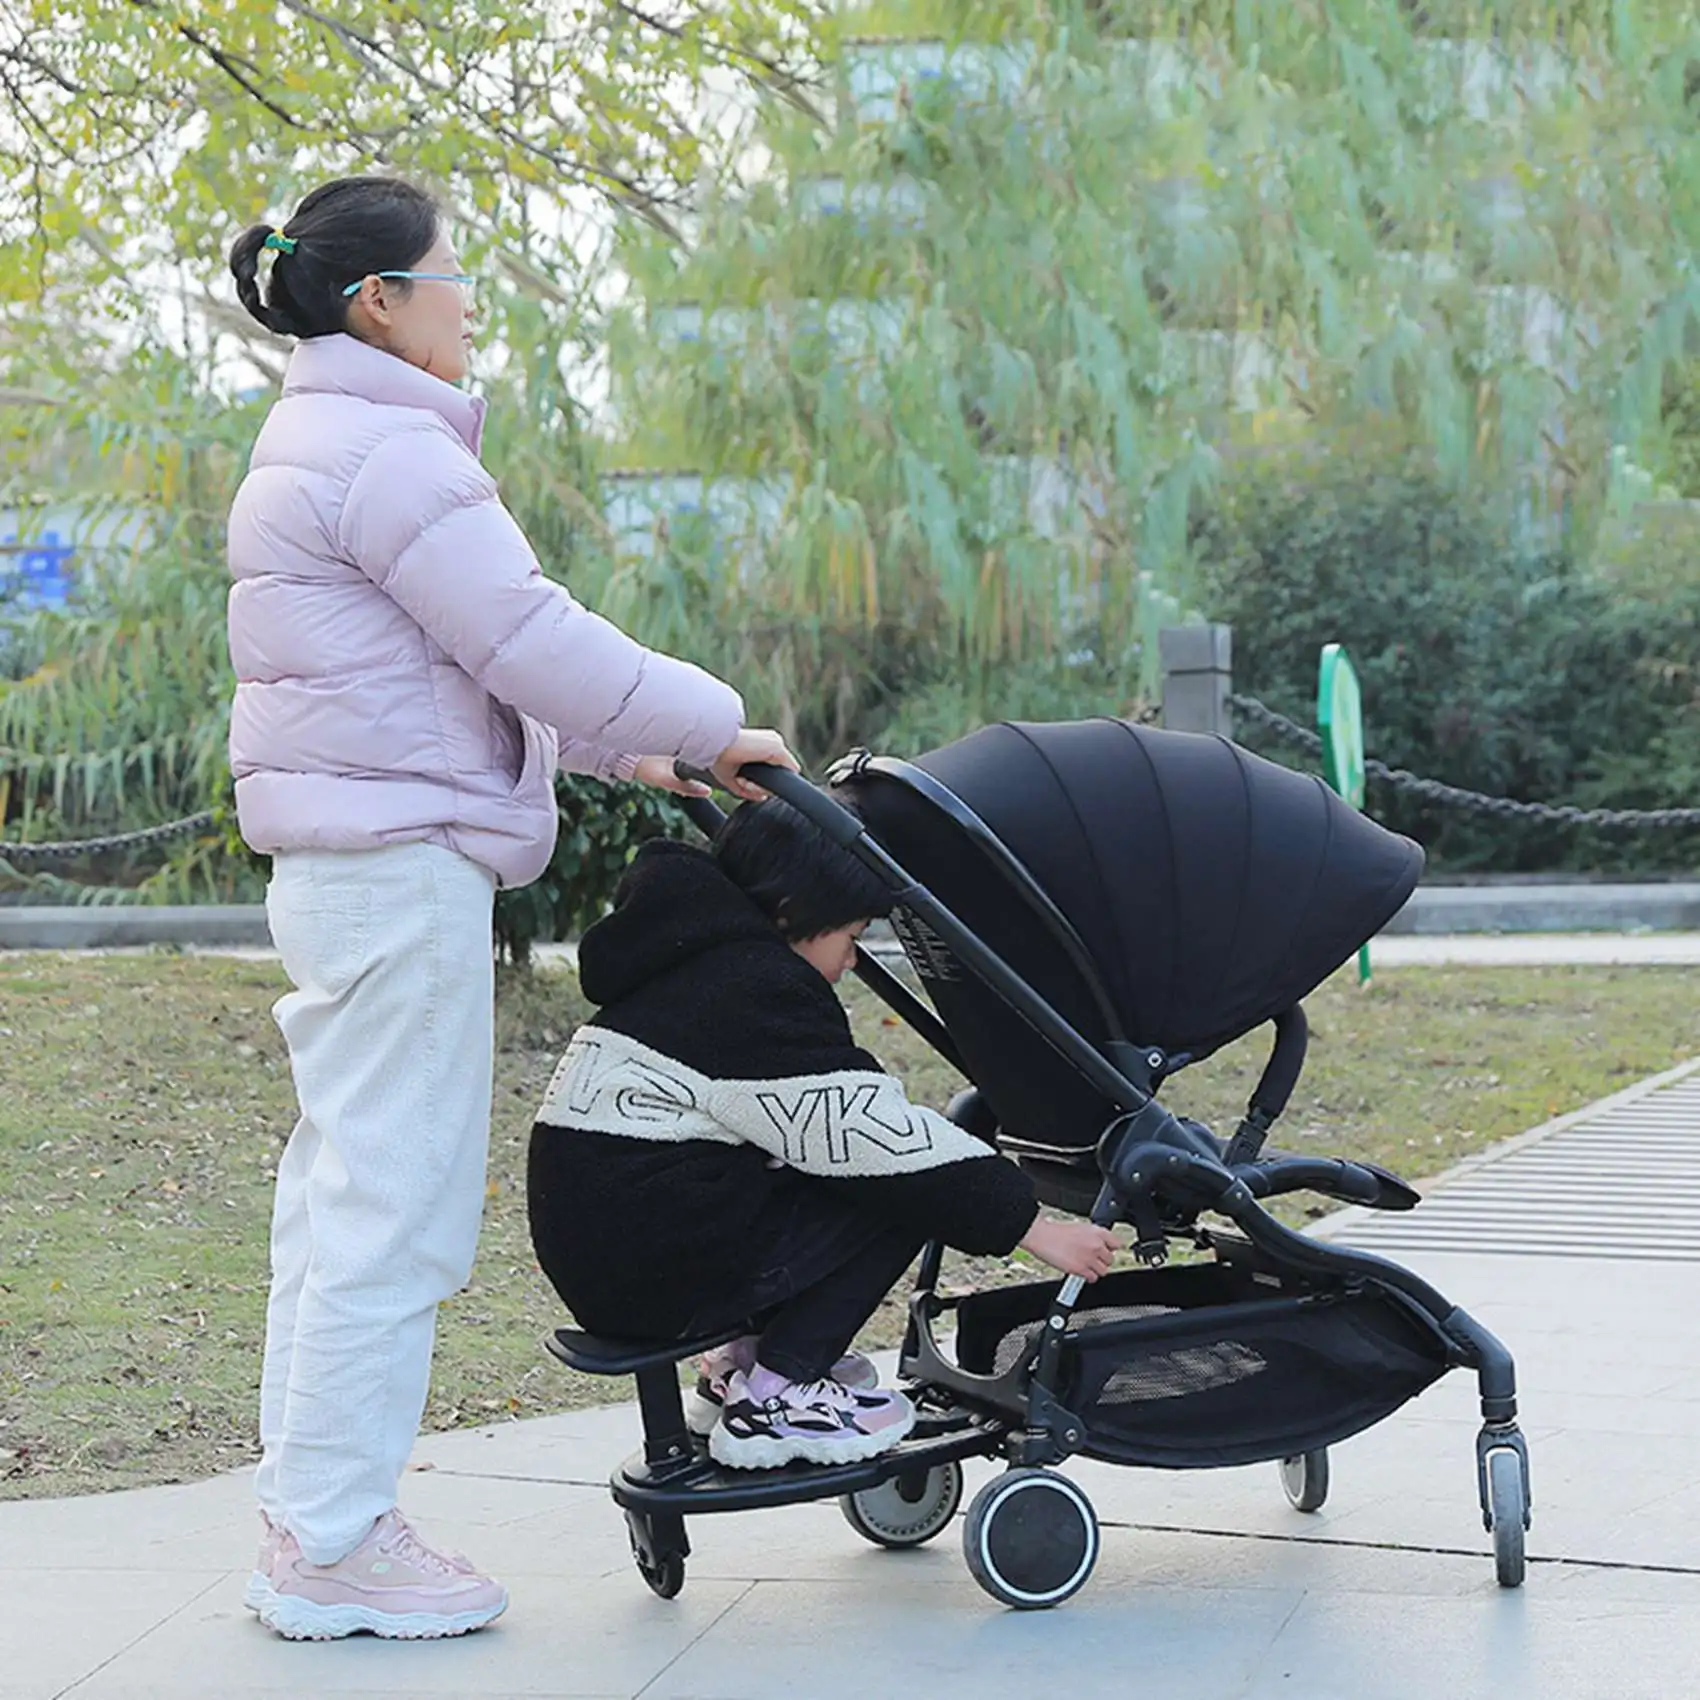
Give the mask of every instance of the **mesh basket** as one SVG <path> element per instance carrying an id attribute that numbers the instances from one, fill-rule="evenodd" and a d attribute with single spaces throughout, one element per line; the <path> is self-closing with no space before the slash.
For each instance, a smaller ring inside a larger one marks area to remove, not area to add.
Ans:
<path id="1" fill-rule="evenodd" d="M 1182 1468 L 1223 1466 L 1287 1457 L 1344 1439 L 1381 1420 L 1444 1374 L 1453 1361 L 1443 1337 L 1400 1298 L 1376 1286 L 1322 1291 L 1219 1263 L 1186 1268 L 1110 1275 L 1087 1289 L 1065 1336 L 1058 1396 L 1087 1425 L 1086 1453 L 1109 1461 Z M 965 1370 L 999 1374 L 1034 1355 L 1057 1282 L 973 1294 L 958 1307 L 957 1355 Z"/>

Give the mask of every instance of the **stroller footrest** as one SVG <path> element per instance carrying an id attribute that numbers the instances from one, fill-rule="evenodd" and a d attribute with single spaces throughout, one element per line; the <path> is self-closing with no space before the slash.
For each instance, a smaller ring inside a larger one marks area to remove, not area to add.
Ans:
<path id="1" fill-rule="evenodd" d="M 711 1334 L 668 1341 L 617 1340 L 570 1329 L 558 1329 L 545 1343 L 550 1353 L 569 1367 L 593 1375 L 635 1375 L 644 1370 L 677 1362 L 699 1355 L 755 1331 L 752 1325 L 746 1322 Z"/>

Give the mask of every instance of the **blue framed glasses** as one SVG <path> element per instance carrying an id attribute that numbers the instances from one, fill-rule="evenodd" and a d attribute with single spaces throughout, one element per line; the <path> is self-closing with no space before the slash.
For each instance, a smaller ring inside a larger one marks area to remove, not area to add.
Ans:
<path id="1" fill-rule="evenodd" d="M 464 299 L 471 301 L 474 297 L 478 281 L 472 274 L 446 274 L 407 270 L 385 270 L 366 275 L 387 279 L 401 279 L 417 281 L 444 281 L 459 285 Z M 364 277 L 348 285 L 342 292 L 345 299 L 357 294 L 365 281 Z"/>

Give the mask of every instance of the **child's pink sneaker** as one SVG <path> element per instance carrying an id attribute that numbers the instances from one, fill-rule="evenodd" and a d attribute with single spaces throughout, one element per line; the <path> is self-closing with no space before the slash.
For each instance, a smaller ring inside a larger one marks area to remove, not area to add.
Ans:
<path id="1" fill-rule="evenodd" d="M 698 1359 L 698 1377 L 694 1388 L 685 1395 L 686 1424 L 691 1433 L 705 1437 L 713 1431 L 723 1408 L 727 1384 L 735 1371 L 747 1372 L 754 1367 L 757 1336 L 746 1336 L 710 1351 Z M 871 1359 L 853 1350 L 839 1359 L 828 1374 L 830 1379 L 849 1389 L 872 1389 L 878 1387 L 879 1374 Z"/>
<path id="2" fill-rule="evenodd" d="M 911 1429 L 915 1419 L 914 1409 L 903 1393 L 882 1389 L 849 1389 L 830 1379 L 805 1384 L 778 1382 L 768 1396 L 757 1395 L 744 1371 L 735 1371 L 727 1384 L 720 1420 L 709 1436 L 709 1452 L 716 1461 L 733 1468 L 772 1468 L 798 1461 L 826 1464 L 850 1463 L 890 1451 Z M 756 1370 L 758 1380 L 768 1372 Z"/>
<path id="3" fill-rule="evenodd" d="M 258 1609 L 263 1624 L 289 1639 L 334 1639 L 365 1631 L 385 1638 L 417 1639 L 460 1635 L 487 1625 L 505 1611 L 509 1599 L 505 1587 L 426 1545 L 397 1510 L 380 1518 L 359 1546 L 332 1566 L 309 1563 L 292 1534 L 281 1535 L 269 1577 L 270 1595 Z"/>

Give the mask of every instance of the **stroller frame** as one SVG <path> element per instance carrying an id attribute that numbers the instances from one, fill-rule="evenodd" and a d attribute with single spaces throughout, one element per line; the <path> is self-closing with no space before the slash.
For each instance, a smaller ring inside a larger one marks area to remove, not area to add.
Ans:
<path id="1" fill-rule="evenodd" d="M 1003 1455 L 1011 1467 L 977 1494 L 964 1527 L 965 1558 L 977 1581 L 1005 1605 L 1027 1609 L 1057 1604 L 1084 1585 L 1098 1553 L 1098 1525 L 1086 1494 L 1052 1467 L 1080 1452 L 1140 1463 L 1096 1448 L 1089 1421 L 1061 1400 L 1065 1354 L 1088 1334 L 1069 1327 L 1085 1284 L 1079 1278 L 1014 1290 L 1043 1310 L 1030 1346 L 996 1374 L 967 1368 L 947 1355 L 937 1336 L 940 1320 L 983 1295 L 946 1300 L 936 1292 L 944 1247 L 934 1241 L 921 1256 L 899 1368 L 918 1404 L 915 1430 L 890 1452 L 852 1464 L 735 1471 L 716 1464 L 686 1425 L 677 1365 L 754 1329 L 755 1321 L 710 1336 L 661 1342 L 610 1340 L 563 1328 L 545 1343 L 554 1356 L 581 1373 L 635 1377 L 645 1444 L 611 1474 L 611 1496 L 625 1513 L 635 1563 L 648 1586 L 663 1599 L 680 1592 L 690 1549 L 686 1517 L 837 1498 L 858 1533 L 884 1547 L 917 1546 L 947 1528 L 962 1498 L 962 1459 Z M 1384 1208 L 1410 1209 L 1418 1195 L 1374 1166 L 1311 1158 L 1258 1159 L 1264 1134 L 1285 1104 L 1302 1064 L 1306 1029 L 1298 1006 L 1275 1020 L 1276 1042 L 1244 1122 L 1217 1157 L 1156 1098 L 1161 1081 L 1189 1061 L 1119 1039 L 1095 1046 L 884 849 L 854 813 L 788 770 L 751 764 L 742 775 L 784 800 L 885 880 L 903 911 L 923 924 L 1118 1109 L 1097 1143 L 1098 1182 L 1089 1218 L 1100 1225 L 1131 1221 L 1141 1264 L 1163 1264 L 1171 1238 L 1214 1252 L 1217 1264 L 1313 1301 L 1369 1293 L 1397 1308 L 1429 1341 L 1443 1367 L 1476 1370 L 1483 1423 L 1476 1446 L 1478 1496 L 1502 1587 L 1522 1584 L 1531 1501 L 1527 1447 L 1518 1425 L 1513 1357 L 1489 1331 L 1410 1270 L 1376 1255 L 1310 1239 L 1267 1214 L 1258 1198 L 1305 1188 Z M 834 783 L 870 769 L 921 792 L 971 838 L 1068 952 L 1103 1008 L 1108 1032 L 1120 1031 L 1085 946 L 1061 911 L 973 811 L 934 777 L 909 764 L 856 752 L 831 770 Z M 885 1005 L 966 1075 L 944 1021 L 889 970 L 863 951 L 854 971 Z M 1277 1458 L 1289 1500 L 1301 1511 L 1319 1510 L 1328 1490 L 1326 1447 Z M 960 1126 L 996 1142 L 996 1120 L 976 1089 L 961 1093 L 946 1113 Z M 685 800 L 692 822 L 711 835 L 726 817 L 707 799 Z M 1162 1336 L 1169 1318 L 1117 1324 L 1120 1339 Z M 1061 1154 L 1015 1139 L 1003 1147 L 1041 1161 Z M 1198 1224 L 1205 1210 L 1228 1219 L 1232 1232 Z M 1154 1461 L 1188 1468 L 1184 1457 Z"/>

